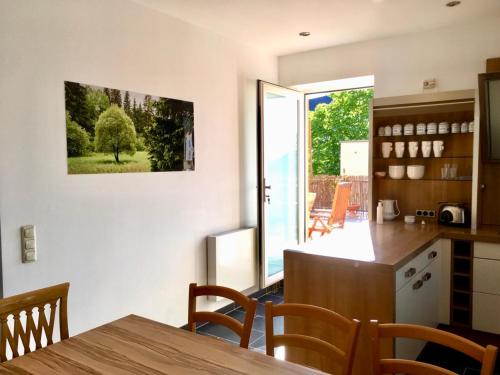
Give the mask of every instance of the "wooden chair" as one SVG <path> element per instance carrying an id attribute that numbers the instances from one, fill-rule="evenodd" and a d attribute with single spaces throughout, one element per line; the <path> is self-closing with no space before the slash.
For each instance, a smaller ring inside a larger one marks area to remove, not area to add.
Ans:
<path id="1" fill-rule="evenodd" d="M 378 321 L 370 321 L 370 337 L 372 342 L 373 364 L 373 375 L 402 373 L 416 375 L 456 375 L 455 373 L 437 366 L 412 360 L 398 359 L 384 359 L 380 358 L 379 349 L 379 339 L 384 338 L 394 338 L 399 337 L 423 340 L 433 342 L 453 349 L 463 353 L 473 358 L 482 363 L 480 375 L 493 375 L 497 351 L 497 347 L 489 345 L 485 348 L 469 340 L 457 335 L 437 329 L 428 327 L 408 324 L 378 324 Z"/>
<path id="2" fill-rule="evenodd" d="M 274 348 L 280 346 L 287 346 L 296 347 L 316 352 L 332 360 L 340 365 L 342 369 L 341 375 L 347 375 L 351 373 L 360 324 L 358 320 L 350 320 L 333 311 L 320 307 L 311 305 L 294 303 L 285 303 L 273 306 L 272 302 L 266 302 L 265 307 L 265 319 L 266 353 L 270 356 L 274 356 Z M 290 316 L 301 317 L 308 320 L 318 320 L 326 323 L 338 329 L 347 335 L 347 347 L 343 350 L 328 342 L 315 337 L 300 334 L 290 333 L 279 335 L 274 335 L 274 325 L 273 318 L 277 316 Z"/>
<path id="3" fill-rule="evenodd" d="M 322 237 L 325 233 L 329 233 L 336 227 L 343 228 L 345 220 L 347 207 L 348 207 L 352 183 L 350 182 L 339 182 L 336 187 L 332 203 L 332 210 L 326 210 L 326 214 L 329 215 L 326 224 L 324 220 L 325 212 L 320 213 L 321 210 L 316 210 L 311 215 L 313 219 L 308 231 L 308 237 L 311 238 L 313 232 L 320 232 Z"/>
<path id="4" fill-rule="evenodd" d="M 5 298 L 0 300 L 0 327 L 1 331 L 0 346 L 0 361 L 3 362 L 7 360 L 7 348 L 9 347 L 12 352 L 13 358 L 19 357 L 19 344 L 20 342 L 24 350 L 24 354 L 31 352 L 31 337 L 33 337 L 36 350 L 42 348 L 42 340 L 45 335 L 47 345 L 53 344 L 53 336 L 55 321 L 55 317 L 58 301 L 59 303 L 59 327 L 61 341 L 69 337 L 68 329 L 67 310 L 67 298 L 69 287 L 69 282 Z M 48 321 L 45 313 L 46 305 L 49 305 L 50 315 Z M 25 311 L 25 325 L 23 326 L 20 315 Z M 33 315 L 35 307 L 37 310 L 34 316 L 38 315 L 36 324 Z M 10 316 L 13 316 L 13 321 L 9 325 Z M 10 326 L 14 326 L 12 332 Z"/>
<path id="5" fill-rule="evenodd" d="M 253 322 L 257 305 L 257 301 L 244 295 L 236 290 L 226 287 L 210 285 L 203 286 L 199 286 L 195 283 L 191 283 L 189 286 L 188 324 L 189 329 L 193 332 L 196 332 L 196 322 L 210 322 L 226 326 L 240 336 L 240 347 L 244 348 L 248 348 Z M 242 306 L 245 311 L 245 319 L 243 324 L 237 320 L 221 313 L 216 312 L 196 311 L 196 296 L 217 296 L 230 299 Z"/>

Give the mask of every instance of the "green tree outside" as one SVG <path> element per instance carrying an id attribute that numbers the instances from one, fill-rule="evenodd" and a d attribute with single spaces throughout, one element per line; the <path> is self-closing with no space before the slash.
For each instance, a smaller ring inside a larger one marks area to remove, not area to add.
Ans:
<path id="1" fill-rule="evenodd" d="M 136 151 L 136 134 L 133 122 L 122 108 L 118 107 L 116 104 L 112 104 L 107 110 L 100 115 L 96 124 L 95 147 L 97 152 L 113 153 L 116 163 L 120 162 L 119 157 L 120 153 L 125 152 L 130 155 L 134 155 Z"/>
<path id="2" fill-rule="evenodd" d="M 340 142 L 351 140 L 364 140 L 368 139 L 369 124 L 369 106 L 370 100 L 373 96 L 373 88 L 333 92 L 330 95 L 333 101 L 328 104 L 319 104 L 314 111 L 309 111 L 309 117 L 311 126 L 312 148 L 312 167 L 314 175 L 326 174 L 327 175 L 340 175 Z"/>

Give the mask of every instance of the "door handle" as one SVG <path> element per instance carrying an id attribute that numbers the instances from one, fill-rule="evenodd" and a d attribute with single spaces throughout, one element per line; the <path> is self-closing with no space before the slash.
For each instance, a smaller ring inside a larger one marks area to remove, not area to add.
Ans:
<path id="1" fill-rule="evenodd" d="M 424 282 L 430 280 L 432 275 L 432 274 L 428 272 L 424 274 L 422 278 L 422 279 Z"/>
<path id="2" fill-rule="evenodd" d="M 419 280 L 413 284 L 413 289 L 415 290 L 420 289 L 423 285 L 423 281 L 421 280 Z"/>
<path id="3" fill-rule="evenodd" d="M 266 193 L 265 197 L 265 201 L 269 204 L 270 204 L 270 195 L 267 195 Z"/>
<path id="4" fill-rule="evenodd" d="M 271 185 L 265 185 L 265 189 L 267 189 L 271 190 Z"/>
<path id="5" fill-rule="evenodd" d="M 437 257 L 437 252 L 435 251 L 431 251 L 428 255 L 428 259 L 435 259 L 433 258 Z"/>
<path id="6" fill-rule="evenodd" d="M 406 272 L 405 270 L 405 274 L 404 274 L 406 278 L 408 278 L 414 275 L 415 275 L 416 271 L 416 269 L 412 267 L 413 268 L 409 268 Z"/>

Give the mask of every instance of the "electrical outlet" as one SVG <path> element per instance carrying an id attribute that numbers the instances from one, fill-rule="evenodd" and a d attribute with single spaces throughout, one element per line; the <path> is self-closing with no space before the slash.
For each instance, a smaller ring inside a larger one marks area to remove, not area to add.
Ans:
<path id="1" fill-rule="evenodd" d="M 435 216 L 435 210 L 431 210 L 417 209 L 416 212 L 416 216 L 419 217 L 423 217 L 434 218 Z"/>

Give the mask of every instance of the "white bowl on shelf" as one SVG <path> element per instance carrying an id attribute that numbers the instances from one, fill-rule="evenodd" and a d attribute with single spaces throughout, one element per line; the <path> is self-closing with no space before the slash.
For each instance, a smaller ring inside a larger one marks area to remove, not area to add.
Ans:
<path id="1" fill-rule="evenodd" d="M 408 165 L 407 168 L 407 172 L 408 178 L 415 180 L 422 179 L 424 175 L 425 171 L 425 166 L 423 165 Z"/>
<path id="2" fill-rule="evenodd" d="M 405 166 L 403 165 L 396 165 L 394 166 L 389 166 L 388 170 L 389 176 L 390 178 L 395 179 L 401 179 L 404 177 L 405 173 Z"/>

